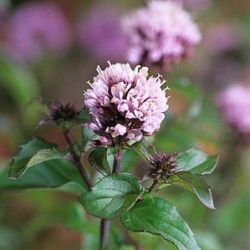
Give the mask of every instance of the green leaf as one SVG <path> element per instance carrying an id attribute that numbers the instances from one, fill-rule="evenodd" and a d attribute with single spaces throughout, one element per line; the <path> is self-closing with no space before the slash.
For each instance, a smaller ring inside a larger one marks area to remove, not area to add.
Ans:
<path id="1" fill-rule="evenodd" d="M 38 188 L 55 188 L 62 191 L 73 193 L 80 195 L 86 191 L 87 189 L 85 184 L 81 178 L 76 168 L 70 161 L 58 159 L 54 159 L 45 163 L 40 163 L 35 167 L 29 168 L 25 174 L 21 176 L 17 179 L 9 179 L 7 171 L 0 172 L 0 193 L 4 192 L 15 191 L 19 191 L 27 189 Z"/>
<path id="2" fill-rule="evenodd" d="M 109 152 L 107 148 L 95 148 L 89 155 L 88 160 L 91 166 L 98 170 L 102 171 L 104 170 L 106 174 L 111 174 L 112 170 L 111 169 L 107 158 L 108 156 L 108 152 Z"/>
<path id="3" fill-rule="evenodd" d="M 193 234 L 191 230 L 187 224 L 178 213 L 175 208 L 165 200 L 161 198 L 154 198 L 152 199 L 147 199 L 137 202 L 128 212 L 124 213 L 121 217 L 121 221 L 124 226 L 128 229 L 137 232 L 148 232 L 148 233 L 161 236 L 164 239 L 173 243 L 177 246 L 179 250 L 198 250 L 200 249 L 196 242 Z"/>
<path id="4" fill-rule="evenodd" d="M 51 149 L 55 147 L 56 147 L 56 145 L 49 143 L 42 139 L 38 138 L 33 138 L 33 139 L 29 141 L 25 144 L 20 147 L 20 149 L 17 154 L 13 157 L 12 158 L 10 165 L 9 176 L 11 178 L 17 178 L 25 172 L 27 168 L 27 165 L 30 160 L 36 153 L 42 149 Z"/>
<path id="5" fill-rule="evenodd" d="M 80 200 L 82 204 L 86 209 L 89 213 L 97 217 L 108 219 L 112 219 L 120 215 L 132 207 L 135 202 L 140 195 L 143 191 L 143 187 L 141 185 L 134 176 L 128 173 L 120 173 L 122 174 L 114 175 L 102 178 L 89 192 L 81 196 Z"/>
<path id="6" fill-rule="evenodd" d="M 178 155 L 177 160 L 177 171 L 189 171 L 194 174 L 199 174 L 203 175 L 212 173 L 216 167 L 218 163 L 218 156 L 210 156 L 199 150 L 192 148 Z"/>
<path id="7" fill-rule="evenodd" d="M 149 161 L 155 153 L 156 152 L 152 152 L 153 149 L 144 141 L 139 141 L 141 142 L 137 142 L 131 145 L 130 148 L 134 150 L 140 157 L 146 161 Z"/>
<path id="8" fill-rule="evenodd" d="M 181 187 L 189 191 L 194 193 L 203 204 L 207 207 L 213 209 L 215 208 L 214 205 L 211 189 L 210 188 L 203 178 L 199 175 L 195 175 L 189 172 L 184 172 L 170 177 L 167 182 L 169 184 L 173 184 Z"/>
<path id="9" fill-rule="evenodd" d="M 125 150 L 124 149 L 124 153 L 121 161 L 121 168 L 123 172 L 127 171 L 132 168 L 136 166 L 137 166 L 138 156 L 133 150 L 129 149 Z"/>
<path id="10" fill-rule="evenodd" d="M 29 161 L 26 166 L 26 168 L 32 167 L 38 164 L 51 160 L 61 158 L 65 155 L 61 153 L 61 152 L 54 148 L 52 149 L 43 149 L 39 151 L 34 155 L 33 156 Z"/>

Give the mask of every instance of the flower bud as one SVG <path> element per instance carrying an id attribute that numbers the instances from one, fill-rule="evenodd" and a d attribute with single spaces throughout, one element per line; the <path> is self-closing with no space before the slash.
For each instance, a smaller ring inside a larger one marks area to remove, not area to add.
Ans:
<path id="1" fill-rule="evenodd" d="M 166 179 L 175 174 L 177 166 L 176 160 L 177 156 L 177 154 L 175 153 L 171 154 L 157 153 L 159 154 L 155 155 L 153 159 L 151 160 L 149 168 L 149 174 L 148 172 L 149 177 L 150 177 L 155 180 L 164 179 Z"/>

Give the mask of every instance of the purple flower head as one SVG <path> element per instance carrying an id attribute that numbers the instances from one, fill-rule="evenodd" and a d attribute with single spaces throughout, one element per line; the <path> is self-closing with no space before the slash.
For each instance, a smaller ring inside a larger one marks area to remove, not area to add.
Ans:
<path id="1" fill-rule="evenodd" d="M 40 58 L 44 52 L 61 52 L 68 48 L 71 39 L 69 25 L 61 10 L 54 4 L 44 2 L 46 3 L 29 3 L 21 7 L 14 12 L 10 18 L 7 33 L 8 48 L 13 56 L 20 60 L 24 61 L 35 60 Z"/>
<path id="2" fill-rule="evenodd" d="M 250 86 L 248 86 L 241 84 L 235 84 L 228 87 L 224 90 L 218 95 L 218 99 L 217 101 L 225 120 L 235 129 L 239 132 L 242 133 L 249 133 L 250 131 Z"/>
<path id="3" fill-rule="evenodd" d="M 211 53 L 216 54 L 217 54 L 232 50 L 239 47 L 241 44 L 243 36 L 240 27 L 238 26 L 234 23 L 224 23 L 217 25 L 211 29 L 208 33 L 207 40 L 207 46 Z"/>
<path id="4" fill-rule="evenodd" d="M 115 64 L 110 64 L 107 68 L 103 70 L 99 67 L 97 69 L 98 74 L 90 84 L 91 88 L 84 93 L 84 103 L 92 115 L 93 121 L 89 126 L 93 131 L 102 136 L 102 140 L 114 141 L 114 139 L 118 139 L 120 142 L 129 140 L 140 141 L 144 135 L 151 135 L 160 128 L 160 125 L 164 118 L 164 112 L 168 110 L 167 98 L 165 94 L 165 90 L 161 90 L 161 86 L 166 82 L 162 80 L 160 75 L 156 77 L 152 76 L 148 78 L 148 68 L 136 66 L 133 70 L 129 64 L 123 64 L 117 63 Z"/>
<path id="5" fill-rule="evenodd" d="M 124 49 L 126 44 L 125 40 L 126 40 L 120 26 L 120 22 L 118 10 L 110 6 L 97 6 L 92 9 L 88 15 L 80 19 L 78 26 L 78 32 L 79 42 L 80 46 L 84 48 L 88 51 L 89 50 L 94 53 L 95 56 L 104 61 L 111 60 L 123 60 Z"/>
<path id="6" fill-rule="evenodd" d="M 165 68 L 169 68 L 171 64 L 179 62 L 183 58 L 187 56 L 191 53 L 193 47 L 199 43 L 201 39 L 201 34 L 197 26 L 193 21 L 191 17 L 182 7 L 180 3 L 172 1 L 155 0 L 149 2 L 148 6 L 138 10 L 123 19 L 123 24 L 124 30 L 129 40 L 128 59 L 131 63 L 140 64 L 153 65 Z"/>

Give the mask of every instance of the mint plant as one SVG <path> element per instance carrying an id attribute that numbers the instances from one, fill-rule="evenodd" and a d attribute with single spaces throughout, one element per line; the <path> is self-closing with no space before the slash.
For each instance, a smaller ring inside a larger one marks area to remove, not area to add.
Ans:
<path id="1" fill-rule="evenodd" d="M 100 219 L 100 250 L 109 250 L 109 235 L 111 224 L 114 219 L 119 219 L 123 227 L 127 230 L 135 232 L 143 232 L 161 236 L 164 240 L 172 242 L 179 250 L 195 250 L 200 249 L 191 230 L 188 225 L 179 214 L 174 206 L 165 199 L 156 196 L 157 191 L 172 186 L 179 186 L 195 194 L 202 203 L 209 208 L 214 209 L 212 194 L 209 186 L 204 179 L 204 176 L 212 173 L 218 161 L 218 156 L 210 156 L 199 150 L 193 148 L 184 152 L 168 153 L 158 152 L 156 147 L 148 140 L 159 129 L 168 108 L 168 100 L 165 83 L 160 76 L 154 77 L 148 77 L 148 68 L 136 66 L 133 70 L 129 64 L 111 64 L 104 70 L 98 67 L 98 74 L 90 84 L 90 88 L 84 94 L 84 106 L 82 110 L 77 110 L 70 103 L 56 102 L 49 106 L 50 113 L 38 124 L 51 123 L 59 128 L 68 146 L 66 150 L 41 138 L 34 138 L 23 145 L 11 161 L 9 170 L 0 174 L 0 192 L 17 191 L 34 188 L 49 188 L 75 194 L 76 199 L 89 214 Z M 130 168 L 130 173 L 122 169 L 124 154 L 131 151 L 135 152 L 143 161 L 145 168 L 140 170 L 142 177 L 135 174 L 136 165 Z M 82 138 L 76 141 L 72 139 L 70 132 L 72 128 L 77 126 L 81 128 Z"/>

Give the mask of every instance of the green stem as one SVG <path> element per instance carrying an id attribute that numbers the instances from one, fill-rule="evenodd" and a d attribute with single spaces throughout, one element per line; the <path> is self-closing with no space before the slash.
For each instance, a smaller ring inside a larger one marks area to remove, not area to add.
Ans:
<path id="1" fill-rule="evenodd" d="M 91 181 L 84 169 L 82 165 L 80 157 L 76 152 L 74 148 L 73 142 L 71 140 L 68 134 L 69 134 L 69 131 L 65 131 L 63 134 L 66 141 L 69 146 L 69 149 L 75 164 L 80 174 L 88 188 L 89 190 L 92 186 Z"/>
<path id="2" fill-rule="evenodd" d="M 105 219 L 101 219 L 100 234 L 100 250 L 108 250 L 108 246 L 110 230 L 111 221 Z M 120 168 L 122 156 L 122 150 L 118 148 L 115 156 L 113 169 L 112 173 L 114 174 L 118 174 L 120 172 Z"/>

